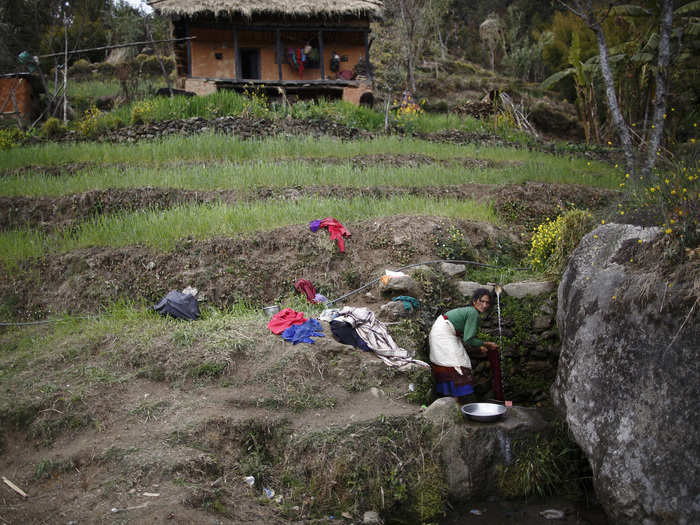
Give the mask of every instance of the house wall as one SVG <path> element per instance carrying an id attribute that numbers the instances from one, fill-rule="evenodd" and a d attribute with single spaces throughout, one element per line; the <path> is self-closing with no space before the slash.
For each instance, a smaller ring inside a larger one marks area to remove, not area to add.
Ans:
<path id="1" fill-rule="evenodd" d="M 34 103 L 32 87 L 28 80 L 23 78 L 10 77 L 8 78 L 0 78 L 0 107 L 3 113 L 12 112 L 14 113 L 15 109 L 14 103 L 11 97 L 11 91 L 14 86 L 15 96 L 20 113 L 21 118 L 26 120 L 31 118 L 34 108 Z M 14 115 L 6 114 L 1 117 L 8 118 L 14 118 Z"/>
<path id="2" fill-rule="evenodd" d="M 235 78 L 235 63 L 233 34 L 231 30 L 212 29 L 192 27 L 191 36 L 195 37 L 191 42 L 191 75 L 195 77 L 222 78 Z M 216 57 L 217 53 L 223 57 L 220 61 Z"/>
<path id="3" fill-rule="evenodd" d="M 208 78 L 231 79 L 236 77 L 233 30 L 202 28 L 204 27 L 190 27 L 190 35 L 195 37 L 191 42 L 191 76 Z M 333 51 L 349 59 L 345 62 L 341 62 L 341 70 L 351 70 L 364 54 L 364 36 L 362 32 L 336 32 L 324 31 L 324 58 L 326 79 L 335 79 L 335 74 L 330 71 L 330 61 Z M 270 31 L 240 31 L 238 37 L 238 48 L 256 48 L 260 50 L 261 80 L 279 80 L 279 75 L 276 54 L 276 46 L 275 33 Z M 282 67 L 282 80 L 308 80 L 321 79 L 321 67 L 310 69 L 305 67 L 302 79 L 297 68 L 286 64 L 287 48 L 303 47 L 310 41 L 314 47 L 318 47 L 317 32 L 296 32 L 282 31 L 281 36 L 283 60 Z M 222 59 L 216 59 L 218 54 Z"/>

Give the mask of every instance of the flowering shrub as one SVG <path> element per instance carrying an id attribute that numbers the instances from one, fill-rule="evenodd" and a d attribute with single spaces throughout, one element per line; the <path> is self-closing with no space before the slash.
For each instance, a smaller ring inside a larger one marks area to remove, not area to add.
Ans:
<path id="1" fill-rule="evenodd" d="M 469 240 L 460 229 L 453 225 L 450 225 L 444 233 L 441 229 L 435 240 L 436 254 L 440 259 L 449 260 L 473 260 L 475 255 L 471 242 Z"/>
<path id="2" fill-rule="evenodd" d="M 20 145 L 25 136 L 23 132 L 16 128 L 12 128 L 8 129 L 0 129 L 0 150 L 7 150 Z"/>
<path id="3" fill-rule="evenodd" d="M 671 256 L 681 254 L 684 248 L 693 248 L 700 240 L 698 233 L 700 210 L 700 166 L 698 160 L 692 165 L 678 164 L 674 169 L 666 172 L 654 174 L 651 181 L 645 181 L 641 176 L 638 184 L 631 191 L 631 211 L 648 211 L 651 216 L 655 218 L 667 237 L 666 242 L 667 248 L 666 255 Z M 626 173 L 625 182 L 621 183 L 621 187 L 625 186 L 631 177 Z M 624 215 L 625 211 L 621 205 L 618 214 Z"/>
<path id="4" fill-rule="evenodd" d="M 411 131 L 415 126 L 417 120 L 424 112 L 422 107 L 423 101 L 419 104 L 414 100 L 409 92 L 404 92 L 400 105 L 395 99 L 394 104 L 397 107 L 395 113 L 395 119 L 398 127 L 406 131 Z"/>
<path id="5" fill-rule="evenodd" d="M 245 88 L 245 95 L 249 98 L 249 102 L 244 110 L 244 112 L 259 118 L 265 117 L 270 111 L 270 107 L 267 95 L 264 90 L 264 85 L 254 88 Z"/>
<path id="6" fill-rule="evenodd" d="M 84 112 L 83 117 L 76 125 L 76 129 L 79 134 L 85 137 L 93 137 L 97 132 L 100 112 L 94 104 Z"/>
<path id="7" fill-rule="evenodd" d="M 556 273 L 562 271 L 570 255 L 576 247 L 585 233 L 589 232 L 593 224 L 592 216 L 589 212 L 582 210 L 571 210 L 553 220 L 548 218 L 534 229 L 528 259 L 534 270 Z"/>
<path id="8" fill-rule="evenodd" d="M 152 122 L 155 114 L 153 101 L 146 100 L 135 103 L 132 107 L 130 117 L 131 124 L 144 124 Z"/>

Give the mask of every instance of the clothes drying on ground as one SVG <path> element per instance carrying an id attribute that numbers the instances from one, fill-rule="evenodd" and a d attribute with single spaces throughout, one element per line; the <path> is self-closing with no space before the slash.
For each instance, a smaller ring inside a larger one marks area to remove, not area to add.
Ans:
<path id="1" fill-rule="evenodd" d="M 376 318 L 373 312 L 367 308 L 361 307 L 345 307 L 340 310 L 339 314 L 334 320 L 348 323 L 356 330 L 358 335 L 366 342 L 370 349 L 388 365 L 398 367 L 405 367 L 413 363 L 423 366 L 429 366 L 428 364 L 410 357 L 405 349 L 399 347 L 388 333 L 384 324 Z"/>
<path id="2" fill-rule="evenodd" d="M 344 344 L 347 344 L 361 349 L 365 351 L 373 351 L 367 344 L 357 333 L 354 327 L 348 322 L 332 320 L 330 323 L 331 330 L 336 340 Z"/>
<path id="3" fill-rule="evenodd" d="M 340 253 L 345 251 L 344 237 L 350 237 L 351 235 L 349 231 L 338 221 L 332 217 L 328 217 L 321 220 L 320 227 L 328 229 L 331 240 L 336 240 Z"/>
<path id="4" fill-rule="evenodd" d="M 317 303 L 324 303 L 328 302 L 328 298 L 317 292 L 314 298 Z"/>
<path id="5" fill-rule="evenodd" d="M 420 305 L 419 301 L 415 298 L 410 296 L 399 296 L 392 298 L 392 301 L 402 301 L 405 311 L 410 311 L 414 309 L 419 309 Z"/>
<path id="6" fill-rule="evenodd" d="M 187 294 L 173 290 L 168 293 L 159 303 L 153 306 L 153 309 L 162 315 L 169 315 L 175 318 L 189 320 L 194 320 L 200 317 L 200 312 L 197 300 L 192 294 Z"/>
<path id="7" fill-rule="evenodd" d="M 295 289 L 300 292 L 305 294 L 308 302 L 315 304 L 318 302 L 315 298 L 316 294 L 316 290 L 311 282 L 305 279 L 298 279 L 294 285 Z"/>
<path id="8" fill-rule="evenodd" d="M 283 333 L 288 328 L 291 326 L 305 323 L 308 319 L 304 317 L 304 313 L 295 311 L 294 309 L 286 308 L 273 316 L 268 323 L 268 327 L 272 333 L 279 335 Z"/>
<path id="9" fill-rule="evenodd" d="M 317 232 L 320 227 L 321 219 L 318 219 L 310 221 L 309 225 L 309 229 L 313 232 Z"/>
<path id="10" fill-rule="evenodd" d="M 314 343 L 313 337 L 324 337 L 322 326 L 318 320 L 311 318 L 303 324 L 297 325 L 293 325 L 284 330 L 282 334 L 283 339 L 291 342 L 295 345 L 301 342 L 310 343 Z"/>

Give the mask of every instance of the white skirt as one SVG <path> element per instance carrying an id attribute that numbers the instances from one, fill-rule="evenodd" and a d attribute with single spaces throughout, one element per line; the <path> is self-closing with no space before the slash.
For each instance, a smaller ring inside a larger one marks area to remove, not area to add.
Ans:
<path id="1" fill-rule="evenodd" d="M 441 315 L 437 318 L 432 327 L 429 335 L 430 361 L 435 364 L 440 366 L 472 368 L 470 360 L 467 354 L 462 341 L 451 322 Z"/>

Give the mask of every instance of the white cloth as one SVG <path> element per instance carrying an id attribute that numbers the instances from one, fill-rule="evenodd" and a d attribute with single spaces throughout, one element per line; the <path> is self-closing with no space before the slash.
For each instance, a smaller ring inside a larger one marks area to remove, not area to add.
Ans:
<path id="1" fill-rule="evenodd" d="M 384 324 L 376 318 L 373 312 L 367 308 L 361 307 L 344 307 L 333 320 L 349 323 L 356 331 L 359 336 L 365 341 L 370 349 L 387 364 L 391 366 L 402 367 L 412 363 L 428 367 L 427 363 L 411 358 L 406 350 L 398 346 L 389 334 Z"/>
<path id="2" fill-rule="evenodd" d="M 461 374 L 460 367 L 472 368 L 471 363 L 461 339 L 457 334 L 455 329 L 451 322 L 441 315 L 437 318 L 432 327 L 429 335 L 430 361 L 435 364 L 441 366 L 453 367 Z"/>

